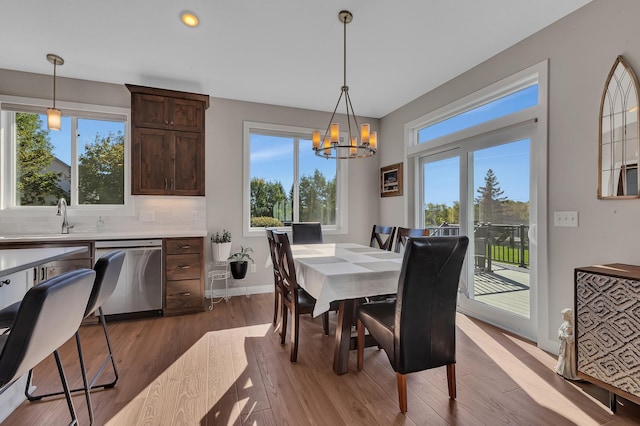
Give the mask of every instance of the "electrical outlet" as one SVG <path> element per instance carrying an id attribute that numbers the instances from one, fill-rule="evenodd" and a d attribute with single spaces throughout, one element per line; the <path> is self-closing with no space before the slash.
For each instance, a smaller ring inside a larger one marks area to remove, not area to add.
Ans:
<path id="1" fill-rule="evenodd" d="M 197 210 L 193 210 L 192 212 L 191 210 L 191 221 L 197 221 L 199 217 L 198 212 Z"/>
<path id="2" fill-rule="evenodd" d="M 256 265 L 252 263 L 251 265 L 250 263 L 250 272 L 252 273 L 256 273 Z"/>
<path id="3" fill-rule="evenodd" d="M 554 226 L 559 227 L 578 227 L 578 211 L 559 211 L 554 213 Z"/>

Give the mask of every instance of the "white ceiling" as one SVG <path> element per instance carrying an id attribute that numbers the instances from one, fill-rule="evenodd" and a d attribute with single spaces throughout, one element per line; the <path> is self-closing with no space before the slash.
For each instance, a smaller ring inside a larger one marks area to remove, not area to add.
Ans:
<path id="1" fill-rule="evenodd" d="M 209 94 L 218 97 L 327 111 L 335 106 L 343 79 L 343 27 L 336 14 L 343 9 L 351 10 L 354 21 L 347 25 L 347 80 L 355 112 L 361 116 L 381 117 L 469 69 L 586 4 L 588 0 L 280 0 L 3 0 L 0 4 L 0 68 L 51 75 L 54 67 L 46 59 L 47 52 L 63 56 L 65 64 L 58 68 L 58 76 L 123 84 L 128 83 Z M 179 13 L 190 9 L 200 17 L 200 26 L 190 30 L 179 21 Z"/>

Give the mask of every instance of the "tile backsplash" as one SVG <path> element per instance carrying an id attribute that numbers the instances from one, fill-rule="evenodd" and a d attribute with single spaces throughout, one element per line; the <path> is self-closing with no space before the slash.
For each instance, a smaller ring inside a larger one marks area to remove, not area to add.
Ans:
<path id="1" fill-rule="evenodd" d="M 73 227 L 70 233 L 85 233 L 98 232 L 99 227 L 103 232 L 137 232 L 170 230 L 174 231 L 201 231 L 206 229 L 206 201 L 204 197 L 162 197 L 138 196 L 133 198 L 134 206 L 130 213 L 109 214 L 109 210 L 103 209 L 94 213 L 74 211 L 73 205 L 68 210 L 68 221 Z M 31 213 L 23 215 L 4 215 L 0 213 L 0 235 L 47 234 L 60 233 L 62 219 L 56 215 L 56 207 L 52 206 L 41 213 Z M 98 221 L 101 216 L 104 226 L 99 226 Z"/>

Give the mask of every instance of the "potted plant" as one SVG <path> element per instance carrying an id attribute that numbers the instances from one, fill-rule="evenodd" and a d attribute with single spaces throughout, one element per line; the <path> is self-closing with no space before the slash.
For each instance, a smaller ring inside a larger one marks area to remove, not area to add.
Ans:
<path id="1" fill-rule="evenodd" d="M 224 262 L 228 259 L 231 249 L 231 234 L 228 230 L 224 229 L 221 233 L 217 232 L 211 236 L 211 242 L 213 257 L 214 262 Z"/>
<path id="2" fill-rule="evenodd" d="M 253 252 L 253 249 L 250 247 L 245 247 L 241 246 L 241 250 L 229 256 L 228 260 L 230 260 L 230 268 L 232 275 L 234 279 L 243 279 L 246 274 L 249 260 L 253 263 L 254 261 L 249 254 Z"/>

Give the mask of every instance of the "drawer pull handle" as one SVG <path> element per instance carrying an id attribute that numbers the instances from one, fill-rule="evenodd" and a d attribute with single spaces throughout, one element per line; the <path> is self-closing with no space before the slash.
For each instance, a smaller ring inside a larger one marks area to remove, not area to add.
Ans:
<path id="1" fill-rule="evenodd" d="M 184 245 L 182 245 L 177 248 L 181 249 L 189 249 L 191 246 L 188 244 Z"/>
<path id="2" fill-rule="evenodd" d="M 11 282 L 11 280 L 9 279 L 4 279 L 6 280 L 1 280 L 0 283 L 0 287 L 1 287 L 5 285 L 9 285 Z"/>
<path id="3" fill-rule="evenodd" d="M 182 269 L 189 269 L 190 267 L 190 265 L 181 265 L 177 268 Z"/>
<path id="4" fill-rule="evenodd" d="M 190 296 L 191 294 L 191 292 L 182 292 L 184 293 L 179 293 L 180 296 Z"/>

